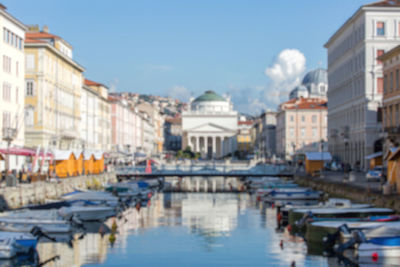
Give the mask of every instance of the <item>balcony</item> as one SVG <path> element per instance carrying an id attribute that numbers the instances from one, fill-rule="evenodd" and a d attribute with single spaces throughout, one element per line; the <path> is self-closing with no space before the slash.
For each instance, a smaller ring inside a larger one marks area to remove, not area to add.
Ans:
<path id="1" fill-rule="evenodd" d="M 386 127 L 384 128 L 385 132 L 387 132 L 389 136 L 392 135 L 400 135 L 400 126 L 392 126 L 390 127 Z"/>

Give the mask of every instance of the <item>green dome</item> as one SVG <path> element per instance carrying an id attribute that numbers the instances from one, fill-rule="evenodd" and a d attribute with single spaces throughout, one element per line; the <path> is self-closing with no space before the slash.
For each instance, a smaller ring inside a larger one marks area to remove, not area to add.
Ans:
<path id="1" fill-rule="evenodd" d="M 206 91 L 204 94 L 196 98 L 193 102 L 197 102 L 212 101 L 225 101 L 227 100 L 217 94 L 213 91 Z"/>

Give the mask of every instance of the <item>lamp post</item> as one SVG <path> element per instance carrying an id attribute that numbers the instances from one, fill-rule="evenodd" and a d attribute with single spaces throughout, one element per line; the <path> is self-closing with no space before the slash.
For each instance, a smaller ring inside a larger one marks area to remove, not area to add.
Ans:
<path id="1" fill-rule="evenodd" d="M 10 168 L 9 163 L 10 163 L 9 156 L 10 151 L 9 151 L 11 143 L 14 139 L 16 134 L 16 130 L 15 128 L 5 127 L 3 129 L 3 140 L 6 141 L 7 145 L 6 162 L 5 166 L 6 170 L 6 176 L 8 173 Z"/>
<path id="2" fill-rule="evenodd" d="M 322 178 L 324 177 L 323 173 L 324 167 L 324 139 L 321 139 L 320 142 L 321 152 L 322 166 L 320 172 L 320 177 Z"/>

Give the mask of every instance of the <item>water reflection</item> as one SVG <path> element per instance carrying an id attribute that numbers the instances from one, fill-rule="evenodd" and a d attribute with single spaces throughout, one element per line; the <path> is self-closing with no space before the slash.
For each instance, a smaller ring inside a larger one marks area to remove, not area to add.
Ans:
<path id="1" fill-rule="evenodd" d="M 327 260 L 321 257 L 315 257 L 307 256 L 306 247 L 302 240 L 276 231 L 276 210 L 256 203 L 255 198 L 245 194 L 173 193 L 175 194 L 158 194 L 153 197 L 149 205 L 140 209 L 132 208 L 125 211 L 117 217 L 109 219 L 105 224 L 92 225 L 87 235 L 75 234 L 72 244 L 44 242 L 39 244 L 38 249 L 41 261 L 59 255 L 61 259 L 47 263 L 43 266 L 75 266 L 92 265 L 96 266 L 145 265 L 171 265 L 175 266 L 202 265 L 252 265 L 289 266 L 294 260 L 297 266 L 327 266 Z M 116 226 L 116 235 L 110 235 L 110 229 Z M 111 245 L 110 240 L 114 241 Z"/>

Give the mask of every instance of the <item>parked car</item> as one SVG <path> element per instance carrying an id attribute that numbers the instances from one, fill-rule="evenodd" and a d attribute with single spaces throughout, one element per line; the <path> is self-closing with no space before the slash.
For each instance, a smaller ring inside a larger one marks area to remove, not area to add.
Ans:
<path id="1" fill-rule="evenodd" d="M 381 166 L 376 166 L 371 170 L 367 172 L 366 177 L 367 182 L 377 181 L 381 181 L 381 180 L 383 176 L 383 167 Z"/>

